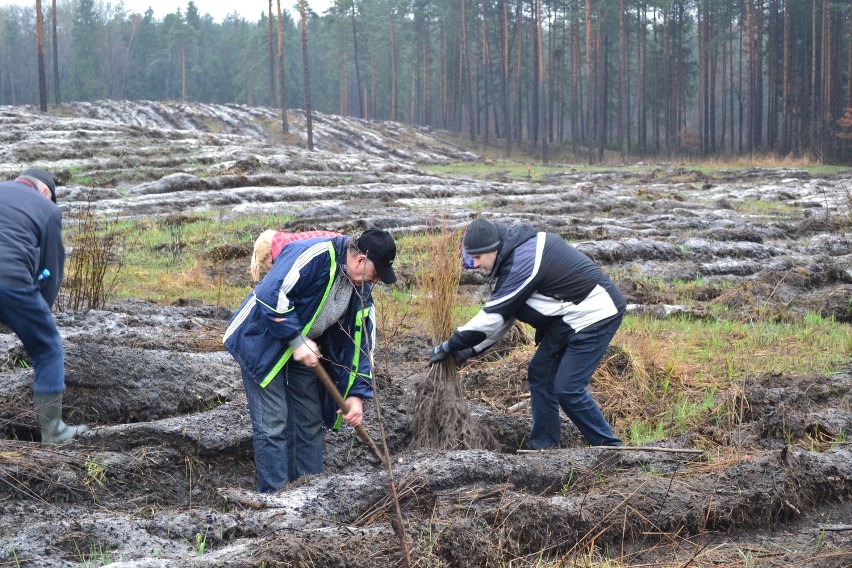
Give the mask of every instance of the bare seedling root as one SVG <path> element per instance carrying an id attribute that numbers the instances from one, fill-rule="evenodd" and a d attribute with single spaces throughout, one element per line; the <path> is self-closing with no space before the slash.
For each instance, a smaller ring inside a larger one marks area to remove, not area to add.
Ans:
<path id="1" fill-rule="evenodd" d="M 462 391 L 454 362 L 448 359 L 431 367 L 427 376 L 417 385 L 413 409 L 414 417 L 412 424 L 413 430 L 412 447 L 443 449 L 463 449 L 496 447 L 496 443 L 490 433 L 479 425 L 471 416 L 468 403 Z"/>

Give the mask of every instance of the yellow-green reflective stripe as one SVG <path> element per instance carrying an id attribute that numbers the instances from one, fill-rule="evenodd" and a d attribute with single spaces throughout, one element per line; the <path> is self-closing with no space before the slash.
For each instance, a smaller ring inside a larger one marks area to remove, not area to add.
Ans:
<path id="1" fill-rule="evenodd" d="M 330 276 L 324 294 L 318 307 L 310 321 L 306 325 L 301 332 L 302 336 L 307 336 L 317 316 L 322 309 L 326 301 L 335 278 L 337 265 L 336 262 L 336 253 L 332 242 L 329 241 L 330 265 Z M 259 385 L 264 389 L 273 379 L 292 355 L 293 348 L 289 346 L 283 355 Z"/>
<path id="2" fill-rule="evenodd" d="M 369 308 L 363 310 L 359 310 L 356 315 L 355 330 L 353 339 L 354 345 L 354 354 L 352 364 L 352 369 L 349 375 L 348 382 L 343 398 L 347 398 L 358 374 L 361 351 L 361 340 L 363 333 L 363 324 L 364 316 L 369 313 Z M 342 416 L 338 415 L 332 430 L 338 430 L 342 425 Z"/>

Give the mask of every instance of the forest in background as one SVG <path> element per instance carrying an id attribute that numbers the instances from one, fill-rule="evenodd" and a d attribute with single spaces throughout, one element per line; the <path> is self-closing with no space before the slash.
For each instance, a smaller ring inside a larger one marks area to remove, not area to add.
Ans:
<path id="1" fill-rule="evenodd" d="M 104 99 L 179 100 L 312 110 L 371 119 L 391 120 L 456 131 L 482 143 L 500 144 L 508 157 L 517 146 L 535 150 L 546 163 L 555 146 L 595 164 L 609 151 L 626 156 L 704 156 L 763 153 L 809 157 L 820 161 L 849 162 L 852 157 L 852 18 L 849 0 L 338 0 L 322 16 L 310 10 L 310 2 L 301 0 L 299 22 L 276 0 L 257 2 L 264 15 L 255 23 L 233 14 L 220 23 L 201 15 L 195 2 L 158 20 L 152 11 L 132 13 L 118 5 L 92 0 L 34 0 L 32 8 L 0 7 L 0 104 L 32 104 L 49 111 L 48 104 Z"/>

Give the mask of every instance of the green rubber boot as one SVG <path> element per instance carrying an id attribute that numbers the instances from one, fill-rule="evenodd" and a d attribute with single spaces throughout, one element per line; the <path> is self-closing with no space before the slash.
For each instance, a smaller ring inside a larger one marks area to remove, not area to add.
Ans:
<path id="1" fill-rule="evenodd" d="M 67 425 L 62 419 L 62 393 L 55 394 L 42 394 L 36 393 L 34 398 L 36 411 L 41 432 L 41 440 L 44 445 L 59 445 L 67 442 L 79 433 L 85 432 L 89 429 L 87 425 L 73 426 Z"/>

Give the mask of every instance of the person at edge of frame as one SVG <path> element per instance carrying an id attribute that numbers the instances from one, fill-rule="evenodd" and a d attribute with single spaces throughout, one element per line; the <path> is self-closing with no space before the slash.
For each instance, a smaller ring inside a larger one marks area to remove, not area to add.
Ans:
<path id="1" fill-rule="evenodd" d="M 32 363 L 34 374 L 33 386 L 35 406 L 42 444 L 57 445 L 68 442 L 78 434 L 89 430 L 87 425 L 71 426 L 62 420 L 63 396 L 66 387 L 63 345 L 52 312 L 64 275 L 65 252 L 62 237 L 62 214 L 56 203 L 56 182 L 50 173 L 42 169 L 32 168 L 24 171 L 13 181 L 0 183 L 0 270 L 0 321 L 11 329 L 21 341 Z"/>

